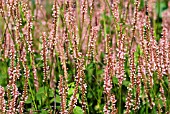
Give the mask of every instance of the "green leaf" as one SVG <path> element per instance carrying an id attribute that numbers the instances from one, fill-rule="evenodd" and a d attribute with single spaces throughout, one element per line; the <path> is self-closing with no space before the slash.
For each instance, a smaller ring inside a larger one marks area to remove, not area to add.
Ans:
<path id="1" fill-rule="evenodd" d="M 83 114 L 83 109 L 82 111 L 81 107 L 77 106 L 73 109 L 73 114 Z"/>
<path id="2" fill-rule="evenodd" d="M 97 71 L 96 75 L 100 75 L 103 74 L 103 70 L 97 70 Z"/>
<path id="3" fill-rule="evenodd" d="M 113 80 L 114 85 L 115 84 L 118 84 L 118 80 L 114 75 Z"/>
<path id="4" fill-rule="evenodd" d="M 44 91 L 44 87 L 40 87 L 42 88 L 39 88 L 38 92 L 36 94 L 36 98 L 37 100 L 41 100 L 42 99 L 42 95 L 43 97 L 45 92 Z"/>
<path id="5" fill-rule="evenodd" d="M 50 92 L 49 97 L 54 97 L 54 93 L 52 89 L 49 89 L 49 94 Z"/>
<path id="6" fill-rule="evenodd" d="M 42 110 L 41 114 L 48 114 L 50 113 L 46 110 Z"/>
<path id="7" fill-rule="evenodd" d="M 61 101 L 61 99 L 59 95 L 56 95 L 56 103 L 60 103 Z"/>
<path id="8" fill-rule="evenodd" d="M 32 103 L 32 99 L 29 95 L 27 99 L 25 102 L 25 104 L 29 104 Z"/>
<path id="9" fill-rule="evenodd" d="M 130 82 L 125 80 L 124 82 L 123 80 L 123 84 L 121 85 L 123 85 L 127 87 L 128 87 L 128 86 Z"/>
<path id="10" fill-rule="evenodd" d="M 161 17 L 162 19 L 162 13 L 167 7 L 165 2 L 157 2 L 156 5 L 156 12 L 160 19 Z"/>
<path id="11" fill-rule="evenodd" d="M 73 94 L 74 90 L 74 86 L 75 86 L 74 82 L 72 83 L 71 83 L 67 86 L 69 86 L 68 94 L 69 96 Z"/>

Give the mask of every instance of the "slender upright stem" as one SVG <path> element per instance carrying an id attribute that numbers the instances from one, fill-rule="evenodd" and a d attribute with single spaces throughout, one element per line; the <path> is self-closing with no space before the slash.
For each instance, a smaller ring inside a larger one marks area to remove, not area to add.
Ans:
<path id="1" fill-rule="evenodd" d="M 119 114 L 123 114 L 121 112 L 121 98 L 122 86 L 120 86 L 119 91 L 119 105 L 118 110 L 119 108 L 118 112 Z"/>

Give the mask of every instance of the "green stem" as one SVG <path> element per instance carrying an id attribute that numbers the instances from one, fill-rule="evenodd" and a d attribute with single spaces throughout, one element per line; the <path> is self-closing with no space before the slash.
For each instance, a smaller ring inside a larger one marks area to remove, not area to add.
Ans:
<path id="1" fill-rule="evenodd" d="M 146 105 L 146 114 L 148 114 L 148 102 Z"/>
<path id="2" fill-rule="evenodd" d="M 36 105 L 35 100 L 32 89 L 31 90 L 31 85 L 29 80 L 28 78 L 29 90 L 30 88 L 31 95 L 35 109 L 37 110 L 37 106 Z"/>
<path id="3" fill-rule="evenodd" d="M 122 86 L 120 86 L 119 93 L 119 105 L 118 110 L 119 108 L 118 112 L 119 114 L 123 114 L 121 112 L 121 96 Z"/>
<path id="4" fill-rule="evenodd" d="M 105 44 L 105 53 L 108 54 L 108 41 L 107 36 L 106 23 L 105 16 L 104 19 L 104 32 Z"/>

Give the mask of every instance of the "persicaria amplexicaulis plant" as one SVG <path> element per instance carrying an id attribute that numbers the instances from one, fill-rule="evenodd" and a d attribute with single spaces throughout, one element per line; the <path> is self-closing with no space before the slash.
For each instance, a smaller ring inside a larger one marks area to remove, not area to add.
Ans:
<path id="1" fill-rule="evenodd" d="M 170 2 L 166 0 L 76 0 L 0 0 L 0 114 L 32 113 L 69 114 L 151 114 L 170 114 L 170 25 Z"/>

